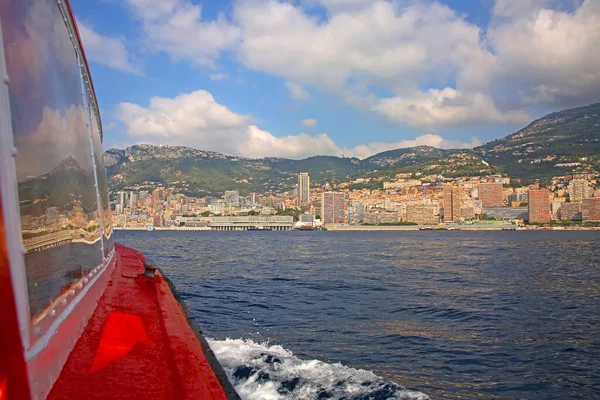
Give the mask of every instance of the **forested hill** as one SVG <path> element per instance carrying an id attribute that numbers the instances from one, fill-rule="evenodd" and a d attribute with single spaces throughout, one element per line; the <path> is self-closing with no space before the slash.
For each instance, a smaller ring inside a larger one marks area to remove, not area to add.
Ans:
<path id="1" fill-rule="evenodd" d="M 112 149 L 105 152 L 105 158 L 111 189 L 116 190 L 135 187 L 174 186 L 183 193 L 197 196 L 222 194 L 226 190 L 237 189 L 244 193 L 278 191 L 291 189 L 297 182 L 297 172 L 308 172 L 313 183 L 340 182 L 362 176 L 392 176 L 401 172 L 420 172 L 425 175 L 440 174 L 449 177 L 465 175 L 482 175 L 499 172 L 508 174 L 511 178 L 520 178 L 527 182 L 534 179 L 594 169 L 600 171 L 600 103 L 589 106 L 552 113 L 533 122 L 519 131 L 471 150 L 444 150 L 426 146 L 393 150 L 380 153 L 363 160 L 330 156 L 317 156 L 299 160 L 276 158 L 251 159 L 177 146 L 134 145 L 124 150 Z"/>

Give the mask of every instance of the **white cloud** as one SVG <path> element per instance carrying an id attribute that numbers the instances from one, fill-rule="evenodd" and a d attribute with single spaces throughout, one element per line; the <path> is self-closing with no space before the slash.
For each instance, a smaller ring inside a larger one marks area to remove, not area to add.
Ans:
<path id="1" fill-rule="evenodd" d="M 373 4 L 373 0 L 305 0 L 305 3 L 310 6 L 313 6 L 319 4 L 323 6 L 327 9 L 332 12 L 346 11 L 357 10 L 362 8 L 367 7 Z"/>
<path id="2" fill-rule="evenodd" d="M 315 119 L 304 119 L 302 122 L 302 126 L 309 129 L 312 128 L 313 128 L 317 125 L 318 121 Z"/>
<path id="3" fill-rule="evenodd" d="M 211 80 L 216 81 L 222 80 L 227 78 L 228 76 L 227 74 L 223 73 L 213 73 L 215 74 L 210 74 L 210 76 L 209 76 Z"/>
<path id="4" fill-rule="evenodd" d="M 488 38 L 497 59 L 496 66 L 493 72 L 499 87 L 513 92 L 515 101 L 522 100 L 526 104 L 556 104 L 564 106 L 576 105 L 596 100 L 600 91 L 600 54 L 597 50 L 600 39 L 600 2 L 596 0 L 587 0 L 574 12 L 538 8 L 526 17 L 522 16 L 496 21 L 488 31 Z"/>
<path id="5" fill-rule="evenodd" d="M 78 27 L 85 49 L 88 60 L 99 63 L 114 69 L 129 73 L 139 73 L 139 69 L 135 67 L 129 58 L 128 52 L 125 46 L 124 40 L 120 38 L 113 38 L 99 34 L 88 24 L 78 20 Z"/>
<path id="6" fill-rule="evenodd" d="M 532 118 L 524 111 L 509 111 L 503 112 L 498 109 L 490 98 L 481 93 L 462 93 L 448 87 L 442 90 L 431 89 L 426 92 L 417 91 L 409 95 L 381 99 L 374 109 L 392 121 L 404 123 L 417 127 L 425 127 L 458 126 L 470 124 L 497 123 L 510 124 L 525 124 Z"/>
<path id="7" fill-rule="evenodd" d="M 289 94 L 293 99 L 300 100 L 306 100 L 310 98 L 310 96 L 308 92 L 299 85 L 295 83 L 291 82 L 286 82 L 286 86 L 289 92 Z"/>
<path id="8" fill-rule="evenodd" d="M 548 2 L 548 0 L 520 0 L 516 1 L 512 0 L 496 0 L 492 12 L 493 16 L 512 18 L 530 17 L 532 13 L 536 12 L 543 8 Z"/>
<path id="9" fill-rule="evenodd" d="M 395 103 L 416 102 L 416 111 L 396 113 L 394 122 L 427 128 L 433 122 L 442 129 L 446 120 L 453 126 L 459 121 L 469 123 L 480 110 L 492 111 L 490 117 L 476 118 L 493 124 L 520 120 L 532 105 L 545 105 L 552 108 L 582 104 L 595 99 L 600 91 L 600 52 L 595 50 L 600 40 L 600 2 L 595 0 L 576 1 L 570 12 L 557 0 L 496 0 L 489 26 L 485 29 L 467 21 L 465 16 L 438 2 L 421 0 L 396 1 L 374 0 L 303 0 L 297 3 L 274 0 L 234 0 L 231 17 L 220 15 L 212 21 L 202 17 L 202 7 L 187 0 L 127 0 L 141 21 L 149 49 L 167 52 L 175 60 L 186 59 L 201 65 L 213 67 L 224 52 L 232 52 L 240 63 L 250 69 L 283 78 L 293 99 L 308 98 L 307 87 L 334 92 L 346 101 L 361 108 L 381 110 L 381 104 L 389 104 L 389 99 L 379 99 L 375 94 L 380 88 L 394 93 Z M 461 107 L 447 106 L 451 100 L 444 94 L 443 107 L 436 105 L 429 88 L 445 94 L 449 88 L 459 94 L 454 102 L 462 101 Z M 325 18 L 315 16 L 309 8 L 319 4 L 329 11 Z M 483 105 L 472 101 L 482 95 Z"/>
<path id="10" fill-rule="evenodd" d="M 215 61 L 223 51 L 234 49 L 240 37 L 239 28 L 230 24 L 222 14 L 215 20 L 205 21 L 202 17 L 202 6 L 194 4 L 186 0 L 126 0 L 136 15 L 142 22 L 148 48 L 155 51 L 163 51 L 170 55 L 175 60 L 187 59 L 202 66 L 215 67 Z"/>
<path id="11" fill-rule="evenodd" d="M 324 87 L 338 89 L 357 82 L 389 88 L 418 87 L 421 79 L 436 77 L 443 80 L 467 63 L 482 50 L 480 46 L 480 29 L 464 20 L 461 16 L 439 3 L 419 3 L 403 8 L 390 2 L 376 1 L 354 12 L 342 11 L 333 13 L 329 19 L 322 21 L 305 13 L 303 9 L 290 4 L 273 1 L 242 1 L 237 2 L 234 8 L 234 20 L 240 27 L 243 39 L 240 44 L 238 52 L 239 59 L 249 68 L 276 75 L 298 82 Z"/>
<path id="12" fill-rule="evenodd" d="M 269 156 L 300 158 L 316 155 L 351 155 L 361 157 L 366 157 L 381 151 L 397 148 L 421 145 L 428 145 L 445 148 L 456 147 L 472 147 L 481 143 L 475 137 L 471 143 L 463 143 L 459 141 L 449 141 L 438 135 L 422 135 L 413 140 L 407 140 L 395 143 L 375 143 L 349 148 L 341 148 L 325 133 L 311 135 L 304 133 L 282 137 L 277 137 L 253 124 L 250 117 L 238 114 L 218 103 L 208 91 L 199 90 L 194 92 L 181 94 L 173 98 L 153 97 L 148 107 L 130 103 L 120 103 L 114 116 L 124 125 L 129 136 L 137 142 L 142 142 L 167 145 L 184 145 L 199 149 L 217 151 L 223 153 L 255 158 Z"/>

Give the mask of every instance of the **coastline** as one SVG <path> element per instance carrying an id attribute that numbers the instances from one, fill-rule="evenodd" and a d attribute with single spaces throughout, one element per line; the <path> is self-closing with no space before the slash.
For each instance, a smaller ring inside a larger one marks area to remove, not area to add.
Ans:
<path id="1" fill-rule="evenodd" d="M 540 228 L 522 227 L 518 228 L 506 225 L 508 226 L 463 226 L 450 229 L 426 229 L 428 230 L 453 232 L 454 231 L 600 231 L 600 227 L 556 227 Z M 339 226 L 335 226 L 327 227 L 327 231 L 415 231 L 420 232 L 424 226 L 373 226 L 351 225 Z M 206 229 L 182 228 L 178 227 L 155 227 L 155 231 L 199 231 L 210 232 Z M 112 227 L 116 231 L 147 231 L 147 227 Z"/>

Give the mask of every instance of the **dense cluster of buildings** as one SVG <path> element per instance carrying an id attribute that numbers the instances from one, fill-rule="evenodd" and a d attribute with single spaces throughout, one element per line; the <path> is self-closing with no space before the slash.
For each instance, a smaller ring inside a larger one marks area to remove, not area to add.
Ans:
<path id="1" fill-rule="evenodd" d="M 216 216 L 251 216 L 294 215 L 299 224 L 310 225 L 326 224 L 373 225 L 410 223 L 423 225 L 499 220 L 533 224 L 542 224 L 557 220 L 591 222 L 600 221 L 600 190 L 596 190 L 597 181 L 595 174 L 586 174 L 555 177 L 549 187 L 540 187 L 539 183 L 530 186 L 514 187 L 508 177 L 499 175 L 466 177 L 448 179 L 441 176 L 423 176 L 418 173 L 403 173 L 381 182 L 380 189 L 350 189 L 375 178 L 362 178 L 334 186 L 328 185 L 311 187 L 309 173 L 299 173 L 297 186 L 294 190 L 280 194 L 263 196 L 255 192 L 242 197 L 237 190 L 226 191 L 221 198 L 209 197 L 195 198 L 173 193 L 169 188 L 159 187 L 152 191 L 122 191 L 117 193 L 113 217 L 116 226 L 179 226 L 185 221 L 182 217 L 210 218 Z"/>

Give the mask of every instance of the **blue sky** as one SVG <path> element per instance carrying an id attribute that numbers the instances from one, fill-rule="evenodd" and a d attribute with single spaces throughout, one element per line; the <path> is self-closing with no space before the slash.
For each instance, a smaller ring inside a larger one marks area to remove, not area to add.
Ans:
<path id="1" fill-rule="evenodd" d="M 441 2 L 418 0 L 296 0 L 292 1 L 258 0 L 207 1 L 191 0 L 71 0 L 90 64 L 103 119 L 106 148 L 142 143 L 181 145 L 250 157 L 277 156 L 300 158 L 320 153 L 364 157 L 387 149 L 424 144 L 445 148 L 469 147 L 509 134 L 549 111 L 596 102 L 600 91 L 600 57 L 595 49 L 600 38 L 599 1 L 503 0 L 448 0 Z"/>

